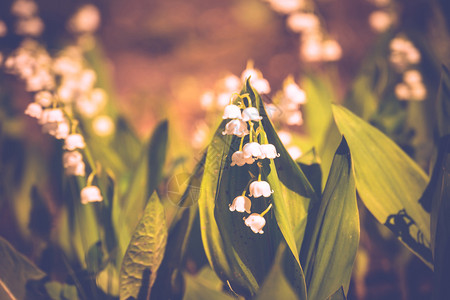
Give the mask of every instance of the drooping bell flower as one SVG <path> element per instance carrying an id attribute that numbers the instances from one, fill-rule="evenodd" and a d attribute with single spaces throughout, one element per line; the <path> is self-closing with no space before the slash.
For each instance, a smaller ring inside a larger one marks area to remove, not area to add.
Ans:
<path id="1" fill-rule="evenodd" d="M 251 183 L 249 187 L 250 195 L 251 196 L 255 198 L 261 197 L 261 196 L 265 197 L 269 197 L 273 192 L 268 182 L 264 181 L 259 181 L 259 180 Z"/>
<path id="2" fill-rule="evenodd" d="M 255 161 L 254 158 L 250 157 L 244 157 L 244 153 L 241 151 L 238 151 L 234 152 L 231 159 L 232 159 L 231 166 L 237 165 L 238 166 L 242 166 L 245 164 L 251 164 Z"/>
<path id="3" fill-rule="evenodd" d="M 224 135 L 235 135 L 239 137 L 242 137 L 248 134 L 249 132 L 247 127 L 247 123 L 243 122 L 244 121 L 237 119 L 235 119 L 230 121 L 226 124 L 225 129 L 222 133 Z"/>
<path id="4" fill-rule="evenodd" d="M 100 202 L 104 199 L 103 198 L 99 189 L 97 186 L 87 186 L 81 190 L 81 202 L 82 204 L 86 204 L 92 202 Z"/>
<path id="5" fill-rule="evenodd" d="M 248 143 L 244 145 L 243 150 L 242 150 L 244 158 L 251 158 L 251 157 L 260 159 L 264 158 L 264 156 L 261 149 L 261 145 L 260 144 L 256 142 L 251 142 L 253 143 Z"/>
<path id="6" fill-rule="evenodd" d="M 257 213 L 252 213 L 250 216 L 245 219 L 245 225 L 249 227 L 255 233 L 263 234 L 265 232 L 261 229 L 265 226 L 266 222 L 265 218 L 259 214 Z"/>
<path id="7" fill-rule="evenodd" d="M 264 145 L 260 145 L 261 150 L 264 157 L 269 159 L 273 159 L 280 156 L 275 147 L 273 144 L 262 144 Z"/>
<path id="8" fill-rule="evenodd" d="M 221 117 L 224 119 L 241 119 L 242 117 L 240 108 L 237 105 L 231 104 L 225 107 L 223 116 Z"/>
<path id="9" fill-rule="evenodd" d="M 235 198 L 229 208 L 230 211 L 244 212 L 251 213 L 250 208 L 251 210 L 251 200 L 247 197 L 242 195 Z"/>
<path id="10" fill-rule="evenodd" d="M 257 109 L 254 107 L 247 107 L 249 108 L 245 108 L 242 113 L 242 119 L 244 122 L 251 121 L 260 121 L 262 118 L 259 113 Z"/>

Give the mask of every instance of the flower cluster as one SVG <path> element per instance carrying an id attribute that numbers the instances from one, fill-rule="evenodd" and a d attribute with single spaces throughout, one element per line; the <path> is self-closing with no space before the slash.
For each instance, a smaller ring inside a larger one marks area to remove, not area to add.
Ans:
<path id="1" fill-rule="evenodd" d="M 255 161 L 265 159 L 273 159 L 279 156 L 274 145 L 267 143 L 267 138 L 261 124 L 262 116 L 260 116 L 258 109 L 252 106 L 250 97 L 246 94 L 238 96 L 243 100 L 247 99 L 248 105 L 246 106 L 243 101 L 238 105 L 231 103 L 225 107 L 223 118 L 229 120 L 225 126 L 225 130 L 221 133 L 224 135 L 234 135 L 241 138 L 239 149 L 232 154 L 231 161 L 231 166 L 242 166 L 246 164 L 253 164 Z M 262 180 L 262 164 L 258 162 L 259 171 L 258 180 L 251 180 L 241 195 L 235 198 L 229 207 L 230 211 L 245 212 L 251 215 L 244 219 L 244 223 L 255 233 L 264 233 L 262 229 L 266 223 L 264 216 L 270 209 L 272 205 L 270 204 L 268 208 L 261 214 L 251 212 L 251 201 L 249 197 L 255 198 L 264 197 L 270 197 L 273 192 L 268 182 Z M 248 134 L 248 143 L 244 144 L 244 140 Z M 259 127 L 255 130 L 255 124 Z M 249 193 L 247 198 L 247 188 Z"/>
<path id="2" fill-rule="evenodd" d="M 80 120 L 76 118 L 95 119 L 91 122 L 94 132 L 101 136 L 112 133 L 111 128 L 115 124 L 109 119 L 105 121 L 105 117 L 100 115 L 107 101 L 105 91 L 95 87 L 96 79 L 96 73 L 91 69 L 86 67 L 84 61 L 84 49 L 77 44 L 68 46 L 55 56 L 51 56 L 43 46 L 34 39 L 27 37 L 22 41 L 21 45 L 10 54 L 4 63 L 6 71 L 17 76 L 26 83 L 26 90 L 33 93 L 33 102 L 29 103 L 24 113 L 37 120 L 38 124 L 42 126 L 42 131 L 51 135 L 57 139 L 64 140 L 63 166 L 67 175 L 72 176 L 86 176 L 86 167 L 83 155 L 87 153 L 86 145 L 84 137 L 78 126 Z M 35 2 L 30 0 L 16 0 L 12 6 L 12 12 L 22 21 L 37 17 L 37 6 Z M 87 178 L 87 186 L 81 192 L 81 199 L 83 204 L 90 202 L 102 200 L 99 189 L 92 185 L 93 178 L 95 171 Z M 97 27 L 99 18 L 84 30 L 78 29 L 84 24 L 89 21 L 89 17 L 82 17 L 87 14 L 78 12 L 69 22 L 73 28 L 79 31 L 86 32 Z M 95 14 L 90 7 L 90 15 Z M 34 36 L 28 32 L 26 36 Z M 90 168 L 95 170 L 94 166 Z"/>
<path id="3" fill-rule="evenodd" d="M 336 61 L 340 59 L 342 55 L 342 50 L 338 42 L 334 39 L 328 37 L 317 15 L 310 12 L 314 10 L 313 1 L 301 0 L 264 0 L 270 3 L 271 8 L 279 13 L 287 15 L 287 27 L 293 32 L 301 34 L 300 55 L 301 59 L 306 62 L 327 62 Z"/>
<path id="4" fill-rule="evenodd" d="M 395 11 L 391 0 L 368 0 L 375 5 L 376 9 L 369 16 L 368 20 L 369 24 L 373 31 L 380 33 L 384 32 L 393 26 L 392 25 L 396 22 L 397 16 Z"/>
<path id="5" fill-rule="evenodd" d="M 390 46 L 391 53 L 389 58 L 391 63 L 396 71 L 402 74 L 402 82 L 398 83 L 395 88 L 395 96 L 400 100 L 423 101 L 427 95 L 426 85 L 423 82 L 421 73 L 416 69 L 421 60 L 421 56 L 420 52 L 409 39 L 403 36 L 397 36 L 391 41 Z"/>
<path id="6" fill-rule="evenodd" d="M 238 93 L 245 80 L 250 77 L 250 82 L 259 94 L 268 94 L 271 90 L 269 83 L 263 76 L 260 70 L 254 68 L 253 61 L 248 61 L 246 68 L 242 73 L 240 78 L 232 73 L 219 80 L 215 89 L 206 91 L 200 98 L 200 104 L 202 109 L 210 113 L 216 112 L 219 113 L 227 106 L 234 94 Z M 203 147 L 210 130 L 210 126 L 203 121 L 200 121 L 195 124 L 195 129 L 191 139 L 193 147 L 197 149 Z M 229 127 L 234 126 L 239 126 L 239 122 L 236 121 L 234 125 L 229 124 Z"/>

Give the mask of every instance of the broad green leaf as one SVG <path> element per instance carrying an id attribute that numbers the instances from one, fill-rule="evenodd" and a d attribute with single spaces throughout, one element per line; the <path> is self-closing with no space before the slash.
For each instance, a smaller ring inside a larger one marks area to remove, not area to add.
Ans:
<path id="1" fill-rule="evenodd" d="M 259 107 L 260 115 L 264 117 L 259 126 L 267 133 L 267 138 L 263 135 L 262 143 L 268 141 L 274 144 L 281 156 L 272 161 L 268 160 L 262 160 L 262 177 L 268 181 L 274 191 L 271 197 L 274 207 L 271 213 L 266 216 L 265 234 L 255 235 L 250 229 L 246 227 L 242 219 L 243 215 L 239 213 L 229 211 L 229 206 L 234 198 L 242 194 L 247 188 L 247 184 L 258 175 L 259 171 L 257 164 L 230 167 L 232 154 L 239 149 L 240 138 L 233 136 L 223 136 L 222 132 L 227 121 L 222 122 L 213 138 L 208 150 L 202 184 L 200 189 L 199 208 L 203 243 L 209 262 L 222 280 L 229 280 L 233 289 L 239 293 L 246 295 L 255 293 L 264 279 L 274 258 L 274 251 L 278 246 L 280 240 L 285 239 L 297 265 L 300 266 L 296 242 L 293 231 L 306 217 L 310 199 L 316 197 L 315 192 L 299 167 L 287 153 L 276 134 L 270 121 L 267 116 L 259 96 L 248 83 L 242 92 L 248 94 L 254 107 Z M 269 204 L 268 198 L 260 198 L 252 201 L 252 212 L 262 212 Z"/>
<path id="2" fill-rule="evenodd" d="M 29 281 L 42 279 L 46 274 L 38 268 L 24 256 L 13 248 L 8 241 L 0 237 L 0 299 L 9 300 L 16 300 L 24 299 L 26 294 L 26 286 Z"/>
<path id="3" fill-rule="evenodd" d="M 290 299 L 295 300 L 306 300 L 306 296 L 302 290 L 303 288 L 304 276 L 300 267 L 296 264 L 292 254 L 287 246 L 285 242 L 281 242 L 271 269 L 259 291 L 256 300 L 262 300 L 281 299 L 286 300 Z"/>
<path id="4" fill-rule="evenodd" d="M 391 140 L 378 130 L 365 122 L 343 107 L 333 105 L 333 112 L 337 126 L 348 142 L 354 167 L 357 191 L 365 205 L 378 221 L 388 227 L 398 238 L 431 267 L 430 234 L 430 216 L 418 202 L 420 197 L 425 189 L 429 178 L 412 159 L 406 154 Z"/>
<path id="5" fill-rule="evenodd" d="M 341 286 L 338 290 L 326 299 L 327 300 L 345 300 L 347 299 L 344 292 L 344 288 Z"/>
<path id="6" fill-rule="evenodd" d="M 304 266 L 308 295 L 308 299 L 325 299 L 343 285 L 344 291 L 348 290 L 352 272 L 352 268 L 359 242 L 359 216 L 356 199 L 356 191 L 350 154 L 346 141 L 344 137 L 335 154 L 316 219 Z"/>
<path id="7" fill-rule="evenodd" d="M 200 187 L 199 208 L 200 222 L 203 245 L 205 252 L 210 264 L 222 280 L 229 280 L 233 288 L 246 293 L 254 294 L 259 288 L 256 278 L 244 263 L 236 252 L 233 242 L 241 242 L 242 238 L 237 239 L 244 234 L 248 244 L 248 250 L 255 249 L 255 242 L 262 248 L 261 239 L 267 239 L 267 235 L 260 237 L 256 236 L 251 232 L 246 231 L 241 216 L 229 212 L 228 205 L 236 196 L 241 194 L 249 178 L 242 172 L 237 172 L 235 168 L 228 167 L 230 162 L 227 158 L 230 151 L 231 136 L 223 136 L 221 133 L 226 122 L 222 122 L 207 150 L 207 155 L 204 168 L 202 182 Z M 219 217 L 222 222 L 223 230 L 219 229 Z M 262 251 L 255 254 L 261 255 L 266 251 Z M 235 176 L 231 178 L 230 170 Z M 224 174 L 225 170 L 229 174 Z"/>
<path id="8" fill-rule="evenodd" d="M 186 273 L 184 275 L 186 290 L 184 295 L 183 300 L 224 300 L 231 300 L 236 298 L 226 294 L 222 291 L 223 283 L 217 276 L 209 267 L 205 267 L 200 271 L 198 275 L 194 276 L 190 275 Z"/>
<path id="9" fill-rule="evenodd" d="M 156 277 L 158 269 L 163 258 L 167 239 L 167 230 L 165 220 L 164 209 L 156 193 L 154 193 L 148 202 L 143 215 L 133 235 L 129 246 L 124 256 L 120 272 L 120 284 L 119 288 L 120 294 L 120 299 L 128 299 L 130 296 L 136 298 L 142 284 L 149 284 L 149 293 Z M 142 283 L 143 273 L 148 269 L 150 272 L 149 283 Z M 146 294 L 146 299 L 150 299 L 150 294 Z"/>
<path id="10" fill-rule="evenodd" d="M 142 151 L 140 160 L 138 164 L 128 180 L 127 185 L 127 189 L 123 195 L 117 195 L 118 199 L 113 204 L 112 216 L 114 226 L 118 232 L 119 240 L 121 251 L 125 251 L 126 247 L 130 240 L 131 236 L 139 221 L 148 200 L 158 184 L 161 177 L 162 168 L 164 164 L 167 138 L 167 122 L 163 120 L 154 131 L 150 142 L 147 148 Z"/>
<path id="11" fill-rule="evenodd" d="M 430 182 L 423 196 L 425 198 L 430 199 L 432 204 L 431 215 L 431 240 L 434 262 L 434 282 L 433 299 L 446 299 L 450 298 L 450 288 L 449 284 L 450 274 L 450 222 L 449 218 L 450 212 L 450 135 L 446 135 L 440 139 L 439 149 L 437 158 L 431 178 Z"/>

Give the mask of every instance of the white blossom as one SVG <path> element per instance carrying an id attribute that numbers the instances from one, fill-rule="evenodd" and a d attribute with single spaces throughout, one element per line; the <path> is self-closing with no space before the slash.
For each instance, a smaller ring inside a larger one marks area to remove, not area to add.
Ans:
<path id="1" fill-rule="evenodd" d="M 249 198 L 245 196 L 239 196 L 235 198 L 232 203 L 229 207 L 229 210 L 232 211 L 244 212 L 251 213 L 250 208 L 251 210 L 251 202 Z"/>
<path id="2" fill-rule="evenodd" d="M 244 158 L 258 158 L 263 159 L 264 157 L 261 149 L 261 145 L 259 143 L 255 142 L 251 142 L 244 145 L 243 150 L 242 150 Z"/>
<path id="3" fill-rule="evenodd" d="M 242 113 L 242 119 L 244 122 L 249 121 L 259 121 L 263 118 L 259 115 L 259 112 L 257 108 L 253 107 L 247 107 L 249 108 L 245 108 Z"/>
<path id="4" fill-rule="evenodd" d="M 268 182 L 264 181 L 255 181 L 251 183 L 249 187 L 250 194 L 249 195 L 255 198 L 257 198 L 262 196 L 264 197 L 268 197 L 274 192 L 271 188 Z"/>
<path id="5" fill-rule="evenodd" d="M 291 102 L 297 104 L 304 104 L 306 101 L 306 93 L 295 83 L 289 83 L 284 87 L 283 91 L 286 98 Z"/>
<path id="6" fill-rule="evenodd" d="M 68 151 L 63 154 L 63 165 L 65 169 L 66 174 L 69 175 L 81 176 L 85 176 L 85 165 L 83 161 L 81 153 L 77 151 Z"/>
<path id="7" fill-rule="evenodd" d="M 223 135 L 235 135 L 239 137 L 242 137 L 248 134 L 249 132 L 247 127 L 247 123 L 242 121 L 243 120 L 235 119 L 228 122 L 225 127 L 225 131 L 222 132 Z"/>
<path id="8" fill-rule="evenodd" d="M 275 147 L 273 144 L 262 144 L 264 145 L 260 145 L 261 150 L 264 157 L 269 159 L 273 159 L 280 156 Z"/>
<path id="9" fill-rule="evenodd" d="M 342 49 L 340 45 L 336 40 L 329 39 L 322 42 L 322 59 L 325 61 L 335 61 L 339 60 L 342 56 Z"/>
<path id="10" fill-rule="evenodd" d="M 52 104 L 53 100 L 53 97 L 51 93 L 47 91 L 39 91 L 34 97 L 35 102 L 42 106 L 43 107 L 48 107 Z"/>
<path id="11" fill-rule="evenodd" d="M 261 216 L 262 215 L 255 213 L 253 213 L 245 219 L 245 225 L 249 227 L 255 233 L 263 234 L 265 232 L 261 229 L 265 226 L 266 222 L 265 218 Z"/>
<path id="12" fill-rule="evenodd" d="M 231 166 L 237 165 L 238 166 L 242 166 L 245 164 L 251 164 L 255 161 L 254 158 L 250 157 L 244 157 L 244 153 L 241 151 L 238 151 L 234 152 L 231 159 L 232 159 Z"/>
<path id="13" fill-rule="evenodd" d="M 99 189 L 97 186 L 87 186 L 82 189 L 80 195 L 81 193 L 81 202 L 82 204 L 86 204 L 92 202 L 100 202 L 104 199 L 103 198 Z"/>
<path id="14" fill-rule="evenodd" d="M 43 125 L 48 123 L 63 122 L 65 118 L 62 109 L 58 108 L 54 108 L 56 109 L 44 109 L 42 113 L 41 117 L 39 120 L 39 124 Z"/>
<path id="15" fill-rule="evenodd" d="M 286 145 L 290 144 L 290 143 L 292 140 L 292 135 L 288 131 L 282 130 L 277 133 L 277 134 L 283 144 Z"/>
<path id="16" fill-rule="evenodd" d="M 25 18 L 29 18 L 36 14 L 38 9 L 37 5 L 34 1 L 30 0 L 17 0 L 15 1 L 14 1 L 11 7 L 11 13 L 16 16 L 18 17 Z"/>
<path id="17" fill-rule="evenodd" d="M 240 109 L 237 105 L 231 104 L 225 107 L 223 116 L 221 117 L 224 119 L 240 119 L 242 118 Z"/>
<path id="18" fill-rule="evenodd" d="M 66 119 L 61 122 L 54 122 L 46 123 L 42 125 L 42 129 L 43 133 L 47 133 L 53 136 L 57 139 L 64 139 L 69 135 L 70 131 L 70 127 L 68 122 Z"/>
<path id="19" fill-rule="evenodd" d="M 2 20 L 0 20 L 0 38 L 6 36 L 7 32 L 7 27 L 4 21 Z"/>
<path id="20" fill-rule="evenodd" d="M 66 150 L 72 151 L 76 149 L 81 149 L 85 148 L 86 145 L 83 136 L 80 134 L 70 134 L 70 135 L 66 137 L 64 147 L 65 151 Z"/>
<path id="21" fill-rule="evenodd" d="M 301 111 L 297 110 L 298 111 L 287 112 L 286 120 L 286 124 L 291 125 L 295 125 L 299 126 L 303 124 L 303 120 Z"/>
<path id="22" fill-rule="evenodd" d="M 35 103 L 30 103 L 27 107 L 24 113 L 29 116 L 38 119 L 40 119 L 43 111 L 41 106 L 39 104 Z"/>
<path id="23" fill-rule="evenodd" d="M 255 90 L 260 94 L 266 94 L 270 93 L 271 90 L 269 82 L 264 78 L 252 79 L 251 77 L 250 82 Z"/>

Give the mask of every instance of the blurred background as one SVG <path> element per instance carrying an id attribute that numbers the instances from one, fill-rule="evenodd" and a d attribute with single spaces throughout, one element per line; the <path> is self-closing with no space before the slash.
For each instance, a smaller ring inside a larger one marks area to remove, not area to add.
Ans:
<path id="1" fill-rule="evenodd" d="M 239 78 L 250 60 L 270 84 L 270 92 L 265 95 L 267 102 L 283 88 L 283 84 L 288 75 L 298 79 L 307 74 L 326 77 L 332 86 L 334 102 L 343 102 L 352 90 L 356 78 L 364 68 L 364 63 L 376 53 L 387 58 L 388 52 L 377 51 L 381 41 L 391 38 L 398 32 L 412 32 L 421 39 L 428 50 L 432 51 L 433 65 L 449 63 L 450 54 L 447 30 L 449 10 L 446 1 L 410 0 L 339 0 L 295 1 L 230 0 L 226 1 L 206 0 L 127 0 L 78 1 L 74 0 L 36 0 L 39 16 L 44 26 L 37 38 L 47 49 L 48 53 L 57 53 L 63 46 L 74 38 L 67 23 L 75 12 L 85 4 L 93 4 L 101 14 L 101 22 L 91 42 L 96 44 L 102 77 L 109 85 L 111 101 L 141 140 L 148 139 L 158 122 L 167 118 L 177 140 L 171 147 L 185 156 L 188 170 L 207 142 L 211 124 L 215 125 L 221 114 L 220 110 L 210 110 L 205 103 L 205 93 L 216 90 L 222 79 L 233 74 Z M 361 245 L 356 262 L 348 299 L 430 299 L 432 272 L 397 241 L 388 230 L 377 223 L 367 210 L 361 205 Z M 25 83 L 13 75 L 1 73 L 1 93 L 11 95 L 8 101 L 9 113 L 26 124 L 25 134 L 33 148 L 46 149 L 52 142 L 48 136 L 41 135 L 39 126 L 22 114 L 33 97 L 26 90 Z M 293 12 L 301 10 L 299 4 L 305 12 L 313 12 L 318 16 L 320 30 L 327 40 L 337 41 L 339 47 L 331 51 L 332 58 L 324 61 L 305 56 L 305 36 L 288 21 Z M 5 61 L 8 54 L 19 46 L 24 34 L 17 34 L 16 16 L 11 14 L 12 0 L 2 0 L 0 4 L 0 19 L 7 29 L 0 39 L 1 60 Z M 16 234 L 15 221 L 8 211 L 8 205 L 2 204 L 0 211 L 0 235 L 6 237 L 17 249 L 33 258 L 33 245 Z M 439 77 L 430 73 L 429 90 L 437 89 Z M 304 129 L 300 126 L 289 128 L 300 133 Z M 7 157 L 8 148 L 2 147 L 3 157 Z M 52 212 L 57 213 L 57 204 Z"/>

